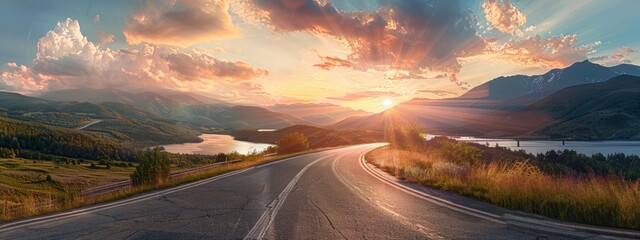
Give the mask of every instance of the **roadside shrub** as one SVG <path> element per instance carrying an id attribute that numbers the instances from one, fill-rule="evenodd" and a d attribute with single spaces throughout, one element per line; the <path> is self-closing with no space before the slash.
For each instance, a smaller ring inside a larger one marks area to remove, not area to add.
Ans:
<path id="1" fill-rule="evenodd" d="M 277 154 L 286 154 L 304 151 L 309 149 L 309 144 L 308 140 L 306 136 L 299 132 L 295 132 L 281 138 L 280 139 L 277 144 Z"/>
<path id="2" fill-rule="evenodd" d="M 268 147 L 261 152 L 261 154 L 266 154 L 264 155 L 268 154 L 277 153 L 277 146 L 270 146 Z"/>
<path id="3" fill-rule="evenodd" d="M 142 151 L 137 154 L 137 157 L 139 161 L 139 164 L 134 172 L 131 176 L 132 183 L 135 185 L 156 185 L 161 183 L 167 180 L 169 176 L 170 170 L 170 162 L 166 153 L 162 151 L 158 148 L 154 148 L 156 149 Z"/>
<path id="4" fill-rule="evenodd" d="M 466 144 L 457 142 L 445 142 L 442 146 L 441 150 L 445 158 L 449 159 L 457 163 L 467 165 L 472 165 L 480 163 L 480 158 L 482 155 L 482 151 L 478 148 L 471 145 Z"/>
<path id="5" fill-rule="evenodd" d="M 386 130 L 386 139 L 390 144 L 391 148 L 398 149 L 420 149 L 424 147 L 426 140 L 425 138 L 426 134 L 426 129 L 422 126 L 418 124 L 405 124 L 388 127 Z"/>
<path id="6" fill-rule="evenodd" d="M 220 154 L 217 154 L 215 158 L 215 162 L 224 162 L 228 160 L 227 156 L 223 153 L 218 153 Z"/>

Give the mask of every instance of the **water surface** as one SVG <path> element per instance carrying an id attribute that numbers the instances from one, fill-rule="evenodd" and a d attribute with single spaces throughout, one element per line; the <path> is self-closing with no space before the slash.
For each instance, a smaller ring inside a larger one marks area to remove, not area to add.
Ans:
<path id="1" fill-rule="evenodd" d="M 203 154 L 207 154 L 212 155 L 220 153 L 229 153 L 235 151 L 242 154 L 246 154 L 255 151 L 259 152 L 273 145 L 272 144 L 248 142 L 236 140 L 231 136 L 218 134 L 205 134 L 198 136 L 204 140 L 199 143 L 189 143 L 165 145 L 163 146 L 167 152 L 176 153 Z"/>
<path id="2" fill-rule="evenodd" d="M 465 137 L 451 137 L 459 141 L 472 142 L 482 144 L 488 144 L 493 147 L 497 144 L 502 147 L 506 147 L 514 150 L 518 150 L 522 149 L 529 153 L 537 154 L 538 153 L 545 153 L 551 150 L 560 150 L 569 149 L 589 156 L 596 153 L 601 153 L 605 155 L 616 153 L 623 153 L 627 155 L 640 155 L 640 141 L 565 141 L 564 147 L 562 141 L 532 140 L 520 141 L 520 146 L 518 147 L 517 141 L 512 139 L 495 139 L 487 138 Z M 428 135 L 427 140 L 436 136 L 433 135 Z"/>

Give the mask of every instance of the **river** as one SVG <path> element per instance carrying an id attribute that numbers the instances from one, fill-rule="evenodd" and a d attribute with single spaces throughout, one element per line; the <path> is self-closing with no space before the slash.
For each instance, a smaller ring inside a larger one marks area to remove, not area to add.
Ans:
<path id="1" fill-rule="evenodd" d="M 204 134 L 199 136 L 203 141 L 199 143 L 189 143 L 165 145 L 163 147 L 167 152 L 176 153 L 203 154 L 213 155 L 220 153 L 229 153 L 235 151 L 242 154 L 246 154 L 255 151 L 259 152 L 273 145 L 272 144 L 248 142 L 236 140 L 231 136 L 218 134 Z"/>
<path id="2" fill-rule="evenodd" d="M 502 147 L 507 147 L 514 150 L 522 149 L 529 153 L 537 154 L 538 153 L 545 153 L 551 150 L 559 150 L 570 149 L 589 156 L 596 153 L 601 153 L 605 155 L 616 153 L 623 153 L 627 155 L 640 155 L 640 141 L 565 141 L 564 146 L 562 141 L 526 140 L 524 141 L 520 140 L 520 146 L 517 145 L 517 141 L 510 139 L 496 139 L 469 137 L 451 137 L 459 141 L 472 142 L 482 144 L 488 143 L 492 146 L 498 145 Z M 435 135 L 428 135 L 427 139 L 433 138 Z"/>

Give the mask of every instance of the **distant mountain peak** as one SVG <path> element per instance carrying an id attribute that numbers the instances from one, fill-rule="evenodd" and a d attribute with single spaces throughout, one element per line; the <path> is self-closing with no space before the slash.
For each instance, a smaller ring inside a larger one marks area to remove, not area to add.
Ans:
<path id="1" fill-rule="evenodd" d="M 602 82 L 621 74 L 640 75 L 640 67 L 633 65 L 620 65 L 613 67 L 606 67 L 592 62 L 588 60 L 574 63 L 566 68 L 558 69 L 553 69 L 541 75 L 525 76 L 527 75 L 503 76 L 499 77 L 475 87 L 459 98 L 466 99 L 501 100 L 502 101 L 524 97 L 528 95 L 536 95 L 530 99 L 535 100 L 540 99 L 552 93 L 564 88 L 582 84 Z"/>

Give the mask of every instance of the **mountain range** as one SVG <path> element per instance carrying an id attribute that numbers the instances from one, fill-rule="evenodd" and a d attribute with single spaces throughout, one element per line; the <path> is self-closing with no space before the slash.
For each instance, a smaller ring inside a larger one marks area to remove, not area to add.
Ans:
<path id="1" fill-rule="evenodd" d="M 321 126 L 333 124 L 348 117 L 357 116 L 364 116 L 369 115 L 372 113 L 361 110 L 356 110 L 349 108 L 327 103 L 298 103 L 294 104 L 278 104 L 266 107 L 270 110 L 287 114 L 298 117 L 308 122 Z"/>
<path id="2" fill-rule="evenodd" d="M 544 74 L 531 76 L 519 75 L 504 77 L 499 77 L 473 88 L 458 98 L 465 99 L 506 100 L 514 99 L 530 95 L 535 95 L 542 98 L 554 92 L 567 87 L 581 84 L 601 82 L 624 73 L 617 73 L 618 69 L 623 67 L 619 66 L 608 68 L 585 60 L 585 61 L 575 63 L 568 67 L 563 69 L 553 69 Z"/>
<path id="3" fill-rule="evenodd" d="M 44 99 L 59 101 L 73 101 L 100 104 L 111 102 L 132 105 L 145 111 L 171 120 L 221 129 L 254 128 L 280 128 L 300 124 L 322 126 L 332 124 L 349 116 L 360 116 L 369 114 L 368 112 L 355 110 L 328 103 L 318 104 L 281 104 L 265 107 L 238 105 L 215 99 L 202 96 L 197 94 L 169 92 L 164 93 L 156 92 L 140 92 L 136 93 L 115 89 L 71 89 L 47 92 L 39 96 Z"/>
<path id="4" fill-rule="evenodd" d="M 554 120 L 541 128 L 533 130 L 533 134 L 545 135 L 555 138 L 598 139 L 640 139 L 640 77 L 625 75 L 612 78 L 605 82 L 573 86 L 558 91 L 538 102 L 527 107 L 523 111 L 546 114 Z"/>
<path id="5" fill-rule="evenodd" d="M 260 107 L 234 105 L 223 101 L 190 94 L 178 93 L 141 92 L 137 93 L 114 89 L 69 89 L 44 93 L 40 97 L 46 99 L 60 101 L 88 102 L 97 104 L 114 103 L 125 104 L 136 107 L 157 116 L 186 124 L 210 128 L 221 129 L 251 127 L 256 128 L 278 128 L 307 123 L 303 120 L 286 114 L 279 113 Z"/>
<path id="6" fill-rule="evenodd" d="M 633 128 L 638 128 L 633 112 L 637 111 L 636 100 L 632 99 L 633 84 L 640 84 L 636 77 L 622 74 L 640 75 L 640 66 L 625 64 L 612 67 L 606 67 L 583 60 L 563 69 L 554 69 L 544 74 L 532 76 L 519 75 L 507 77 L 500 77 L 485 83 L 456 98 L 442 99 L 423 99 L 417 98 L 400 104 L 389 110 L 367 116 L 350 117 L 332 125 L 331 128 L 344 129 L 354 128 L 359 129 L 374 129 L 381 130 L 390 125 L 411 122 L 416 122 L 424 125 L 435 134 L 501 137 L 510 136 L 550 138 L 601 139 L 623 139 L 636 138 Z M 601 99 L 598 94 L 609 94 L 606 99 Z M 565 113 L 572 109 L 581 109 L 580 112 Z M 603 125 L 583 126 L 589 122 Z M 619 97 L 613 93 L 624 93 L 624 98 Z M 608 103 L 607 107 L 594 103 Z M 593 92 L 582 89 L 588 86 Z M 568 99 L 576 99 L 569 104 Z M 561 107 L 564 111 L 557 111 Z"/>
<path id="7" fill-rule="evenodd" d="M 633 129 L 638 129 L 636 85 L 639 79 L 630 75 L 640 75 L 640 67 L 628 64 L 606 67 L 583 60 L 563 69 L 554 69 L 544 74 L 531 76 L 520 75 L 497 78 L 476 87 L 457 98 L 441 99 L 416 98 L 399 104 L 383 112 L 374 114 L 331 104 L 279 104 L 265 107 L 239 105 L 191 93 L 170 92 L 132 92 L 115 89 L 71 89 L 48 92 L 34 98 L 14 93 L 0 92 L 0 114 L 20 118 L 32 113 L 63 113 L 70 119 L 100 119 L 104 121 L 86 129 L 136 139 L 144 139 L 142 130 L 129 126 L 146 124 L 160 133 L 162 128 L 171 129 L 158 138 L 170 140 L 170 134 L 177 133 L 187 137 L 181 140 L 192 139 L 193 131 L 272 128 L 279 129 L 295 125 L 327 126 L 333 129 L 349 129 L 382 130 L 389 125 L 416 122 L 424 125 L 435 134 L 504 137 L 509 136 L 521 136 L 547 138 L 605 139 L 626 139 L 639 137 Z M 118 132 L 120 126 L 128 126 L 128 131 Z"/>

